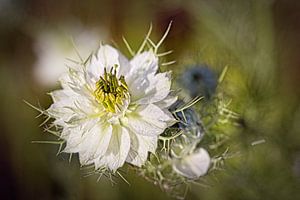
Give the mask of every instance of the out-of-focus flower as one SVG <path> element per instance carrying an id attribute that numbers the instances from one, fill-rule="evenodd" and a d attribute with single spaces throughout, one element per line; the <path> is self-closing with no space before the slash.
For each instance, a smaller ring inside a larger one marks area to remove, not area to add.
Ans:
<path id="1" fill-rule="evenodd" d="M 207 66 L 203 65 L 198 65 L 194 67 L 193 67 L 188 70 L 182 75 L 182 79 L 181 81 L 184 87 L 188 90 L 191 97 L 194 98 L 198 96 L 203 96 L 209 99 L 215 92 L 217 85 L 217 78 L 214 72 L 210 70 Z"/>
<path id="2" fill-rule="evenodd" d="M 55 91 L 51 93 L 54 102 L 47 111 L 55 120 L 53 124 L 63 128 L 60 137 L 66 141 L 66 146 L 63 152 L 72 153 L 79 153 L 79 158 L 82 165 L 94 164 L 96 169 L 103 168 L 115 171 L 126 162 L 139 166 L 143 165 L 148 156 L 148 152 L 156 152 L 158 136 L 169 126 L 173 124 L 175 120 L 167 108 L 176 101 L 176 97 L 169 97 L 171 82 L 170 72 L 161 73 L 157 73 L 158 67 L 158 58 L 152 50 L 136 54 L 130 62 L 117 50 L 112 47 L 107 45 L 102 45 L 99 49 L 96 55 L 93 55 L 86 66 L 78 67 L 74 69 L 69 69 L 70 72 L 61 77 L 60 81 L 63 89 Z"/>
<path id="3" fill-rule="evenodd" d="M 200 177 L 201 176 L 206 174 L 209 168 L 210 164 L 210 157 L 208 153 L 205 149 L 201 148 L 199 148 L 193 152 L 188 155 L 184 156 L 181 157 L 183 158 L 176 159 L 174 160 L 173 165 L 173 170 L 177 173 L 181 175 L 190 179 L 196 179 Z"/>
<path id="4" fill-rule="evenodd" d="M 66 24 L 62 30 L 54 30 L 48 29 L 41 32 L 36 35 L 35 51 L 37 55 L 37 61 L 36 61 L 33 74 L 38 83 L 46 87 L 51 87 L 55 86 L 58 82 L 57 81 L 60 76 L 67 71 L 67 65 L 73 65 L 73 63 L 67 59 L 79 60 L 75 50 L 78 49 L 79 53 L 84 60 L 89 56 L 91 52 L 97 49 L 101 40 L 105 39 L 105 30 L 100 31 L 85 29 L 79 25 L 71 24 L 70 25 Z"/>

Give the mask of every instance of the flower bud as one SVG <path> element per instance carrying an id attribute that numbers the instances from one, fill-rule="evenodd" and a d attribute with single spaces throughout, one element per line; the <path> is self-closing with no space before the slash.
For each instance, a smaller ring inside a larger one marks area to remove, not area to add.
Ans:
<path id="1" fill-rule="evenodd" d="M 188 155 L 182 157 L 182 158 L 174 160 L 173 166 L 173 170 L 177 173 L 181 175 L 190 179 L 196 179 L 205 174 L 206 174 L 209 168 L 210 164 L 210 157 L 208 153 L 205 149 L 201 148 L 199 148 L 192 153 Z"/>

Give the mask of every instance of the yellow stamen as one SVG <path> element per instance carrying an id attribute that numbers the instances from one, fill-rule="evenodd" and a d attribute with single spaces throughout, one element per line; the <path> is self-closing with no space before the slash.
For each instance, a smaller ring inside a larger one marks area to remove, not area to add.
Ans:
<path id="1" fill-rule="evenodd" d="M 126 82 L 124 76 L 120 76 L 119 80 L 116 75 L 116 70 L 117 66 L 116 65 L 111 68 L 110 72 L 107 72 L 106 68 L 104 68 L 104 75 L 100 77 L 98 81 L 96 83 L 96 89 L 94 92 L 95 97 L 97 101 L 103 105 L 106 110 L 106 111 L 114 113 L 119 112 L 121 107 L 124 105 L 124 100 L 128 99 L 129 98 L 128 87 Z"/>

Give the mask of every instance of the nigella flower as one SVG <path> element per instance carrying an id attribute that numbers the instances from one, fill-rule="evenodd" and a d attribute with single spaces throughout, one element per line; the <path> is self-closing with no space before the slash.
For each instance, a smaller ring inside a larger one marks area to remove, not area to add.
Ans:
<path id="1" fill-rule="evenodd" d="M 168 107 L 176 101 L 176 97 L 172 97 L 169 95 L 171 83 L 170 72 L 157 73 L 158 67 L 158 58 L 152 50 L 137 53 L 130 61 L 114 48 L 108 45 L 101 45 L 97 53 L 91 56 L 89 62 L 80 68 L 70 69 L 60 80 L 63 89 L 51 92 L 53 103 L 47 111 L 51 117 L 55 118 L 54 125 L 63 128 L 60 137 L 66 141 L 66 146 L 63 152 L 72 153 L 78 153 L 81 165 L 85 165 L 94 164 L 96 169 L 103 168 L 115 171 L 126 162 L 138 166 L 143 165 L 147 159 L 148 152 L 154 153 L 157 147 L 158 136 L 169 126 L 173 124 L 175 120 L 168 110 Z"/>
<path id="2" fill-rule="evenodd" d="M 188 90 L 191 97 L 194 98 L 197 96 L 203 96 L 207 98 L 208 99 L 214 94 L 217 86 L 217 78 L 214 72 L 206 66 L 204 65 L 198 65 L 191 68 L 184 73 L 182 77 L 182 83 L 184 87 Z"/>

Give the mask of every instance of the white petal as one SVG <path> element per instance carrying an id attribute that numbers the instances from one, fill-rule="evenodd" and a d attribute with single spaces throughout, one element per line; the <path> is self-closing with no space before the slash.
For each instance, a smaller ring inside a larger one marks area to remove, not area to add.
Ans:
<path id="1" fill-rule="evenodd" d="M 153 51 L 145 51 L 145 52 L 135 55 L 131 61 L 130 62 L 131 67 L 129 75 L 130 75 L 129 79 L 127 80 L 126 78 L 126 81 L 130 82 L 135 79 L 139 77 L 144 76 L 144 74 L 154 74 L 157 72 L 158 68 L 158 58 L 154 53 Z"/>
<path id="2" fill-rule="evenodd" d="M 79 152 L 79 148 L 78 147 L 82 140 L 82 131 L 81 133 L 79 129 L 75 129 L 78 131 L 73 131 L 75 132 L 71 133 L 72 130 L 68 129 L 64 129 L 63 133 L 62 134 L 66 136 L 63 137 L 66 141 L 66 146 L 63 151 L 63 152 L 68 153 L 75 153 Z"/>
<path id="3" fill-rule="evenodd" d="M 155 151 L 157 147 L 157 137 L 155 136 L 152 137 L 140 135 L 132 132 L 128 132 L 130 133 L 131 143 L 131 147 L 127 158 L 126 161 L 130 163 L 139 167 L 140 167 L 144 164 L 147 159 L 148 155 L 148 151 L 149 152 L 155 153 Z"/>
<path id="4" fill-rule="evenodd" d="M 201 148 L 196 151 L 190 155 L 188 155 L 185 157 L 181 159 L 174 162 L 173 167 L 174 171 L 181 175 L 191 179 L 196 179 L 205 174 L 206 174 L 209 168 L 210 164 L 210 157 L 208 153 L 205 149 Z"/>
<path id="5" fill-rule="evenodd" d="M 50 94 L 53 100 L 53 102 L 55 102 L 65 99 L 67 99 L 75 95 L 75 96 L 79 95 L 76 93 L 72 91 L 74 90 L 68 89 L 64 89 L 60 90 L 56 90 L 51 92 Z"/>
<path id="6" fill-rule="evenodd" d="M 76 115 L 70 108 L 67 108 L 67 105 L 73 105 L 73 101 L 71 100 L 65 100 L 57 102 L 56 102 L 51 105 L 47 110 L 47 113 L 51 116 L 57 119 L 54 122 L 55 125 L 64 125 L 64 123 L 68 122 L 73 117 Z"/>
<path id="7" fill-rule="evenodd" d="M 71 79 L 70 78 L 69 73 L 65 72 L 67 73 L 63 73 L 59 78 L 59 81 L 63 89 L 70 89 L 70 88 L 69 84 L 71 83 Z"/>
<path id="8" fill-rule="evenodd" d="M 87 68 L 87 70 L 89 77 L 93 79 L 98 80 L 100 76 L 102 76 L 104 72 L 104 68 L 106 68 L 108 72 L 114 66 L 118 66 L 117 71 L 118 75 L 123 75 L 128 74 L 126 73 L 130 71 L 130 66 L 129 62 L 119 51 L 112 47 L 108 45 L 101 45 L 97 53 L 97 55 L 92 56 L 90 63 Z"/>
<path id="9" fill-rule="evenodd" d="M 175 123 L 175 119 L 155 105 L 151 104 L 147 105 L 141 105 L 137 107 L 135 111 L 126 115 L 128 120 L 127 122 L 129 127 L 132 132 L 143 135 L 148 136 L 156 136 L 162 133 L 166 127 L 167 128 L 174 120 Z"/>
<path id="10" fill-rule="evenodd" d="M 166 127 L 166 123 L 162 122 L 158 122 L 157 124 L 155 120 L 140 118 L 142 117 L 128 117 L 128 125 L 131 130 L 132 131 L 142 135 L 149 136 L 155 136 L 160 135 L 167 126 Z"/>
<path id="11" fill-rule="evenodd" d="M 177 101 L 178 97 L 176 96 L 170 96 L 169 94 L 169 96 L 162 100 L 154 104 L 161 108 L 168 108 Z"/>
<path id="12" fill-rule="evenodd" d="M 140 92 L 143 91 L 148 87 L 150 83 L 148 79 L 147 78 L 148 74 L 154 76 L 158 69 L 158 60 L 157 56 L 152 52 L 154 51 L 145 51 L 145 52 L 135 55 L 131 61 L 130 62 L 131 67 L 129 72 L 125 77 L 125 79 L 130 89 L 131 87 L 134 91 L 139 90 L 136 92 Z"/>
<path id="13" fill-rule="evenodd" d="M 97 160 L 95 164 L 96 164 L 96 168 L 103 166 L 107 166 L 110 170 L 115 171 L 120 167 L 123 166 L 124 163 L 127 157 L 130 147 L 130 137 L 128 132 L 127 129 L 118 125 L 114 125 L 113 127 L 112 136 L 110 141 L 109 146 L 104 156 Z"/>
<path id="14" fill-rule="evenodd" d="M 134 111 L 136 112 L 141 116 L 144 118 L 148 118 L 151 119 L 165 122 L 174 120 L 174 118 L 173 117 L 169 115 L 160 108 L 157 106 L 153 104 L 150 104 L 146 105 L 142 105 L 138 106 L 136 110 Z"/>
<path id="15" fill-rule="evenodd" d="M 143 77 L 142 81 L 139 81 L 139 79 L 137 79 L 130 85 L 129 86 L 129 91 L 131 95 L 131 99 L 133 103 L 142 104 L 146 104 L 153 103 L 161 101 L 167 97 L 170 91 L 171 83 L 171 73 L 167 72 L 165 73 L 159 73 L 155 75 L 150 74 L 146 77 Z"/>
<path id="16" fill-rule="evenodd" d="M 106 152 L 109 145 L 112 134 L 112 129 L 111 125 L 107 124 L 103 125 L 97 125 L 93 127 L 90 131 L 84 134 L 82 141 L 78 148 L 80 149 L 79 153 L 80 163 L 83 165 L 93 161 L 101 156 Z"/>
<path id="17" fill-rule="evenodd" d="M 51 93 L 50 94 L 54 102 L 47 110 L 48 114 L 53 117 L 56 118 L 55 123 L 57 125 L 64 125 L 64 123 L 69 123 L 73 122 L 77 119 L 83 118 L 88 114 L 94 114 L 96 110 L 97 106 L 95 100 L 90 97 L 90 100 L 87 95 L 80 95 L 72 90 L 70 89 L 64 89 L 62 90 L 57 90 Z"/>
<path id="18" fill-rule="evenodd" d="M 78 67 L 74 69 L 69 67 L 68 70 L 69 71 L 65 73 L 60 76 L 59 81 L 63 89 L 68 89 L 75 88 L 73 87 L 79 88 L 85 84 L 86 84 L 86 80 L 84 74 L 83 68 L 78 68 Z"/>
<path id="19" fill-rule="evenodd" d="M 85 136 L 90 136 L 91 130 L 95 130 L 96 129 L 93 129 L 97 127 L 98 119 L 94 119 L 92 120 L 88 120 L 83 122 L 79 125 L 75 126 L 65 127 L 64 128 L 62 132 L 61 137 L 62 138 L 65 140 L 66 140 L 66 146 L 64 150 L 63 151 L 67 153 L 76 153 L 81 151 L 82 149 L 82 144 L 87 137 Z"/>
<path id="20" fill-rule="evenodd" d="M 104 155 L 108 148 L 112 135 L 112 126 L 108 126 L 107 128 L 105 127 L 104 126 L 101 132 L 101 137 L 99 137 L 99 139 L 98 143 L 96 147 L 96 151 L 94 156 L 95 158 L 99 158 L 99 157 Z"/>

